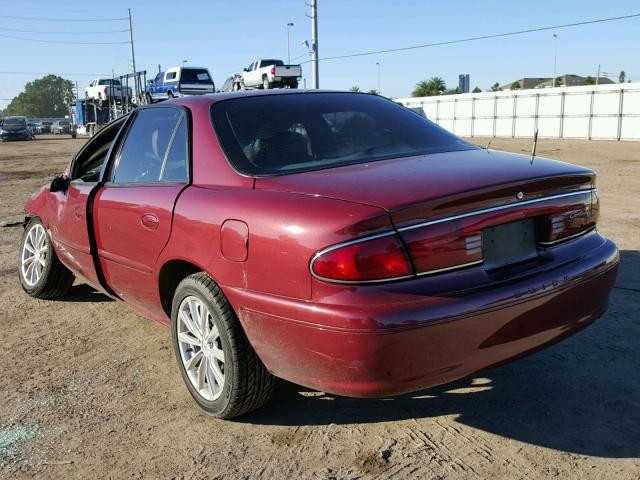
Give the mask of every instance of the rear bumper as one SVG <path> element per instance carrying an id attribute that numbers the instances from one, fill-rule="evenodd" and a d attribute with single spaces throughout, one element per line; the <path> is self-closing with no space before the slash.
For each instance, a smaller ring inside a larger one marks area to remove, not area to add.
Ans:
<path id="1" fill-rule="evenodd" d="M 379 292 L 362 302 L 362 292 L 356 288 L 332 301 L 329 297 L 322 302 L 297 301 L 236 289 L 225 289 L 258 355 L 274 375 L 316 389 L 342 395 L 358 397 L 383 396 L 409 392 L 452 381 L 543 348 L 580 330 L 602 315 L 607 309 L 609 295 L 616 279 L 619 260 L 616 245 L 595 233 L 582 241 L 588 248 L 579 258 L 552 269 L 492 288 L 446 295 L 416 294 L 415 283 L 409 295 L 398 295 L 397 289 L 386 297 Z"/>

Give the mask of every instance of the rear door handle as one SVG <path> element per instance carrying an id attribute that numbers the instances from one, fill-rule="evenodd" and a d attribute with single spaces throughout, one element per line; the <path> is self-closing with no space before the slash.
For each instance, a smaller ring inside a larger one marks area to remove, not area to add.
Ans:
<path id="1" fill-rule="evenodd" d="M 141 218 L 141 224 L 146 228 L 153 230 L 157 229 L 160 221 L 156 214 L 150 213 L 145 213 Z"/>

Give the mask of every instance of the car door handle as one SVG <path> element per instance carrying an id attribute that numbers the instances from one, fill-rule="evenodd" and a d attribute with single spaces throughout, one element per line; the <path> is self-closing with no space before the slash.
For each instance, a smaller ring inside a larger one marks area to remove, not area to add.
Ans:
<path id="1" fill-rule="evenodd" d="M 149 229 L 154 230 L 159 226 L 159 219 L 155 214 L 151 213 L 145 213 L 141 218 L 141 224 L 145 227 Z"/>

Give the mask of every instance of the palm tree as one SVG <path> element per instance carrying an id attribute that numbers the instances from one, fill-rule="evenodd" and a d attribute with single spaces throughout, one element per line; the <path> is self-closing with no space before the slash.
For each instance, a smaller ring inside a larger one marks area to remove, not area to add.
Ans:
<path id="1" fill-rule="evenodd" d="M 367 93 L 376 95 L 380 95 L 380 92 L 378 90 L 374 89 L 371 89 L 367 91 Z"/>
<path id="2" fill-rule="evenodd" d="M 442 94 L 446 90 L 446 86 L 444 80 L 439 77 L 433 77 L 428 80 L 423 80 L 417 83 L 412 95 L 414 97 L 433 96 Z"/>
<path id="3" fill-rule="evenodd" d="M 360 92 L 361 90 L 359 86 L 352 86 L 349 90 L 352 92 Z"/>

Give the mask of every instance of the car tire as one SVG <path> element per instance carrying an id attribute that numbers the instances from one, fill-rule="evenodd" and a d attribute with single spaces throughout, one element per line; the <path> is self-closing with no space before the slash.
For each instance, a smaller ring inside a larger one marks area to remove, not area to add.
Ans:
<path id="1" fill-rule="evenodd" d="M 175 98 L 175 97 L 172 91 L 168 91 L 168 94 L 167 92 L 168 99 L 172 99 Z"/>
<path id="2" fill-rule="evenodd" d="M 267 77 L 264 77 L 263 80 L 263 89 L 265 89 L 266 90 L 271 88 L 271 85 Z"/>
<path id="3" fill-rule="evenodd" d="M 145 99 L 147 104 L 149 104 L 149 105 L 153 103 L 153 100 L 151 94 L 148 92 L 146 92 L 145 95 Z"/>
<path id="4" fill-rule="evenodd" d="M 189 276 L 180 282 L 173 297 L 171 317 L 171 329 L 174 349 L 182 377 L 191 395 L 199 406 L 208 414 L 217 418 L 226 419 L 238 416 L 261 407 L 270 399 L 275 387 L 275 378 L 268 371 L 257 355 L 247 338 L 234 311 L 221 290 L 204 271 Z"/>
<path id="5" fill-rule="evenodd" d="M 290 88 L 295 89 L 299 88 L 298 87 L 298 81 L 296 80 L 295 79 L 292 83 L 291 81 Z"/>
<path id="6" fill-rule="evenodd" d="M 54 250 L 49 236 L 41 221 L 38 217 L 33 217 L 25 226 L 20 246 L 20 256 L 18 268 L 21 285 L 24 291 L 30 296 L 41 299 L 52 299 L 61 297 L 67 294 L 74 281 L 74 276 L 71 271 L 60 262 Z"/>

